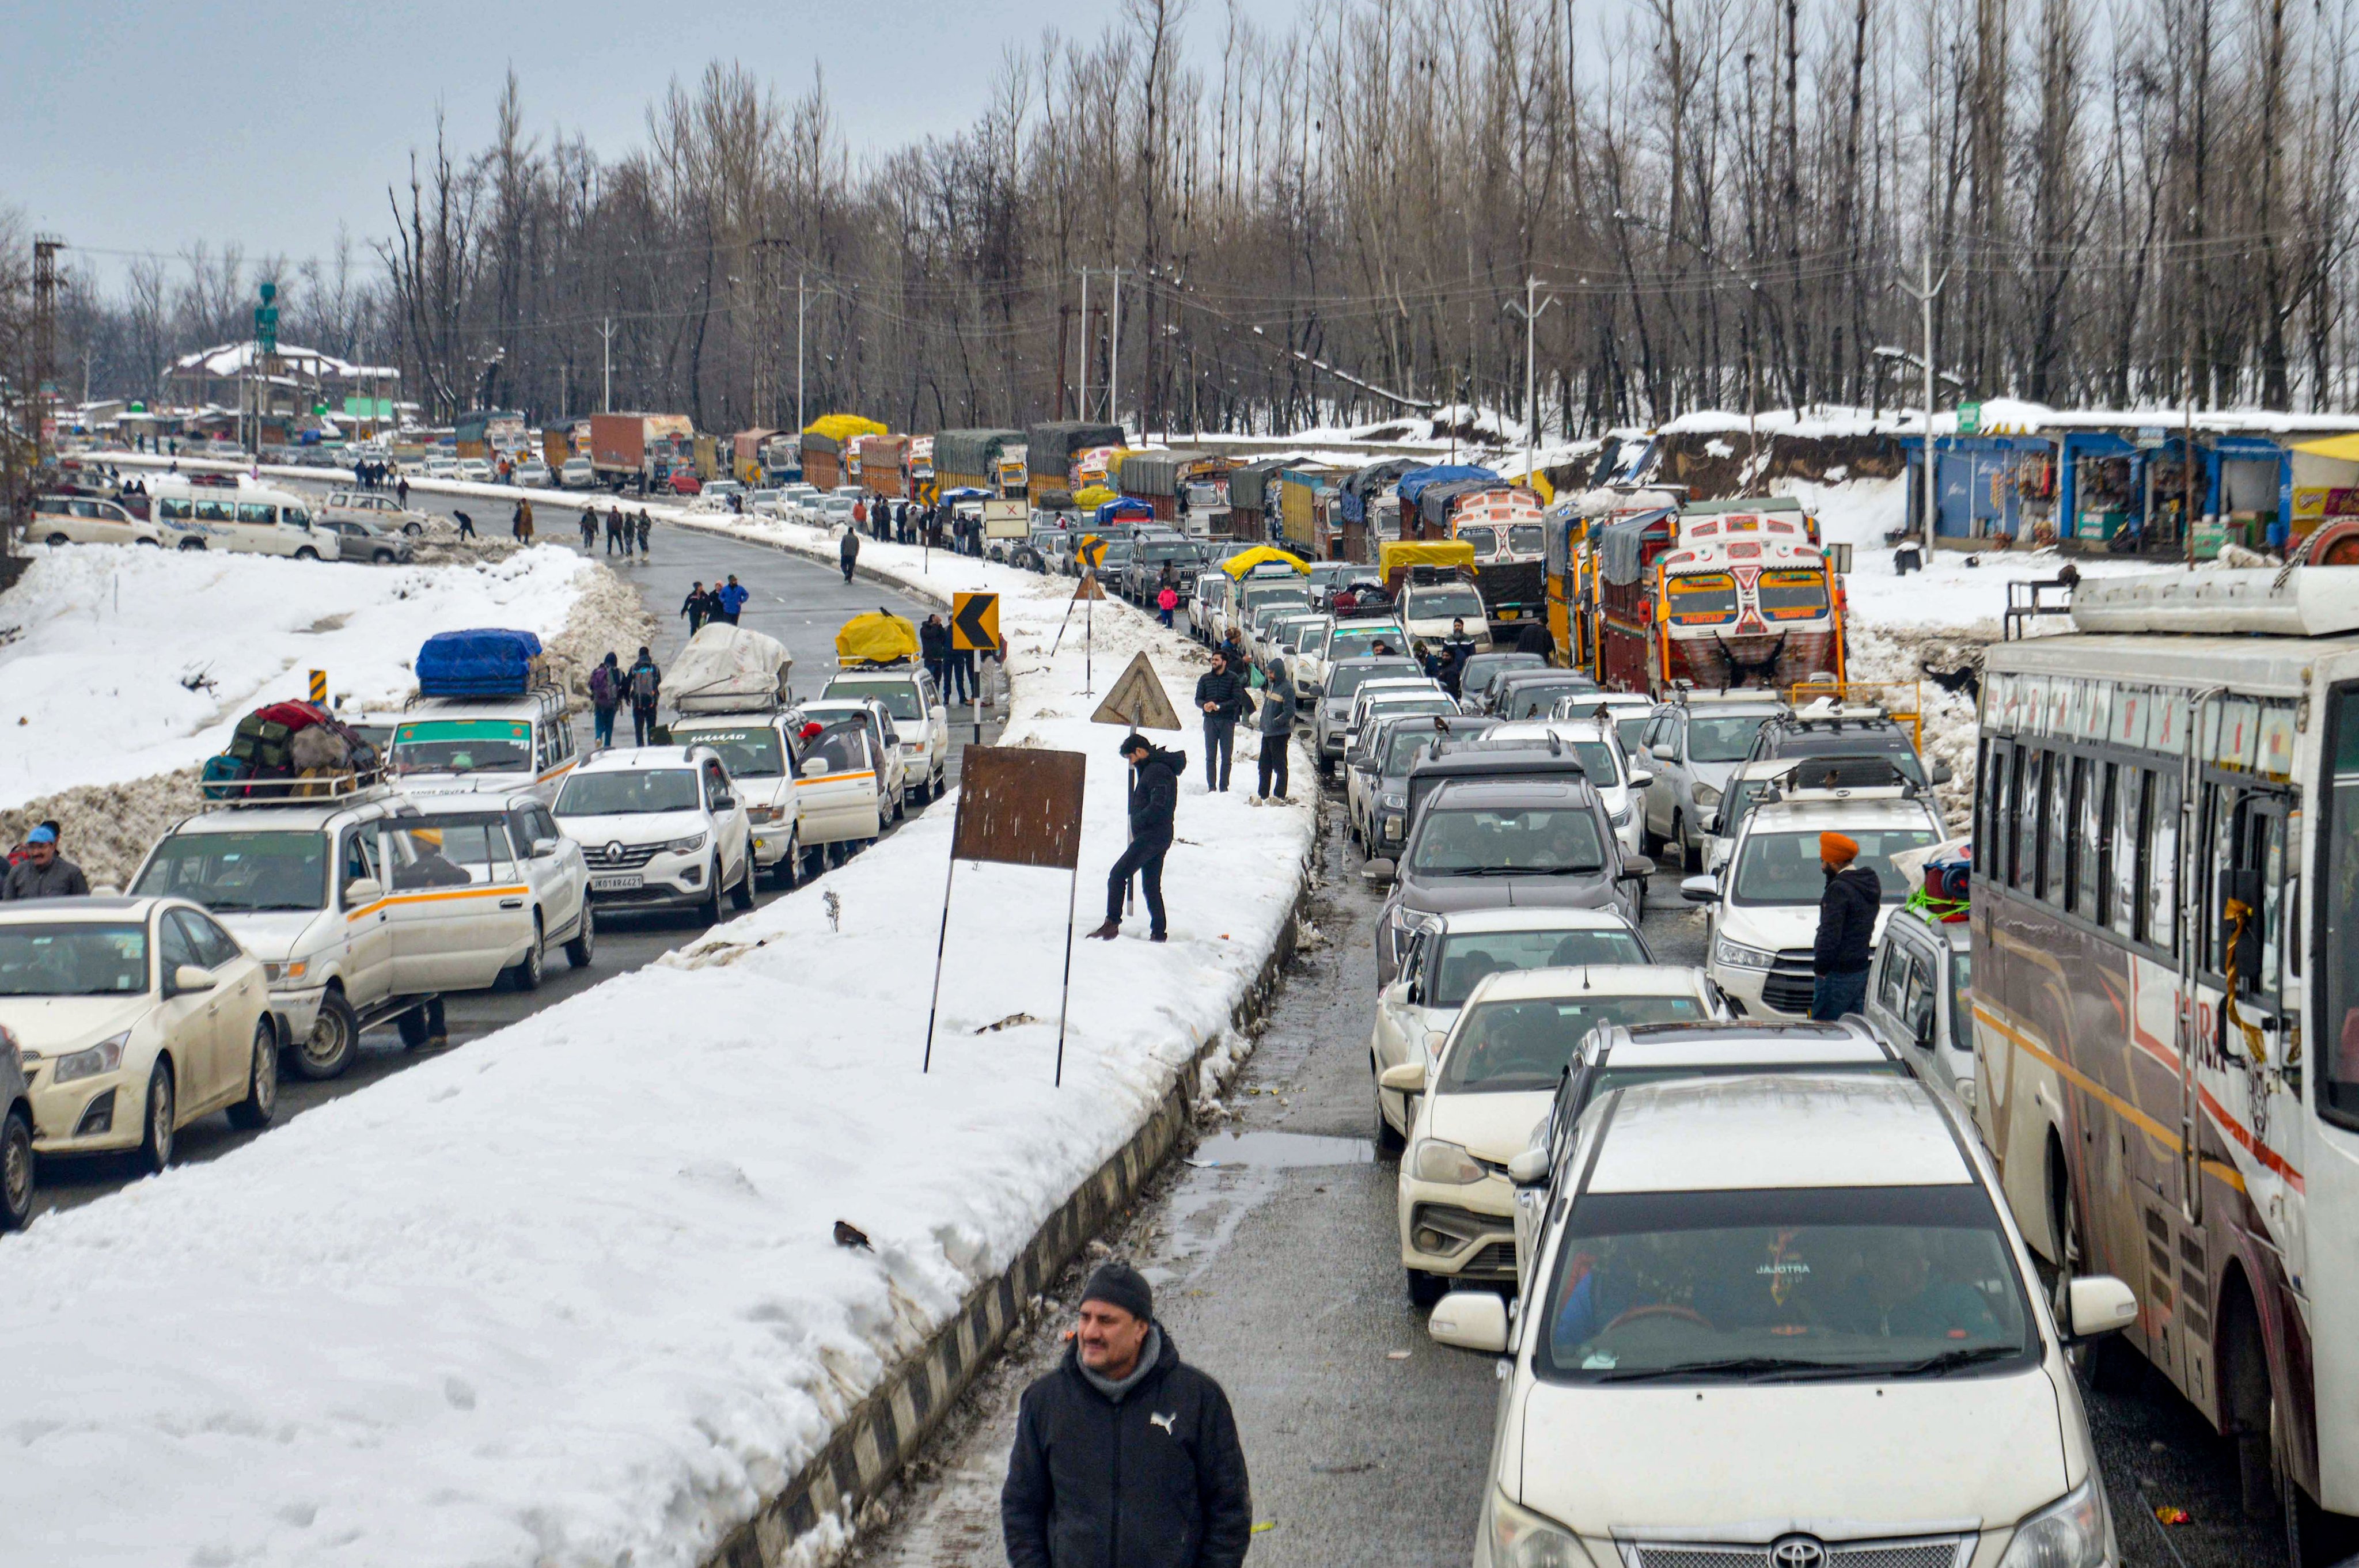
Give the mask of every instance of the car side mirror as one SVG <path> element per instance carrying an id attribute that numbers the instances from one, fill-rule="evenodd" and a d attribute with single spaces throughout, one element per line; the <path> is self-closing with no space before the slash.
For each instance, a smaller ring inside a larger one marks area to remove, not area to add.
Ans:
<path id="1" fill-rule="evenodd" d="M 1653 783 L 1656 776 L 1652 771 L 1641 769 L 1633 769 L 1629 775 L 1629 787 L 1634 788 L 1645 788 Z"/>
<path id="2" fill-rule="evenodd" d="M 1437 1344 L 1493 1355 L 1504 1354 L 1507 1348 L 1509 1326 L 1506 1300 L 1490 1291 L 1451 1291 L 1432 1311 L 1428 1323 L 1429 1335 Z"/>
<path id="3" fill-rule="evenodd" d="M 1914 1044 L 1919 1048 L 1930 1052 L 1934 1048 L 1936 1034 L 1936 1021 L 1933 1011 L 1929 1008 L 1920 1012 L 1913 1022 Z"/>
<path id="4" fill-rule="evenodd" d="M 1698 826 L 1700 830 L 1707 834 L 1716 835 L 1719 831 L 1720 813 L 1715 809 L 1707 809 L 1698 812 Z"/>
<path id="5" fill-rule="evenodd" d="M 1621 868 L 1616 881 L 1642 881 L 1651 876 L 1656 869 L 1655 861 L 1648 857 L 1625 855 L 1621 858 Z"/>
<path id="6" fill-rule="evenodd" d="M 824 758 L 817 756 L 804 758 L 799 768 L 800 776 L 809 779 L 823 777 L 827 771 L 827 763 Z"/>
<path id="7" fill-rule="evenodd" d="M 345 884 L 343 894 L 344 902 L 348 907 L 354 907 L 374 902 L 384 895 L 381 882 L 375 878 L 362 877 L 352 880 Z"/>
<path id="8" fill-rule="evenodd" d="M 1715 903 L 1721 894 L 1718 878 L 1711 874 L 1702 874 L 1685 878 L 1680 884 L 1682 897 L 1691 903 Z"/>
<path id="9" fill-rule="evenodd" d="M 171 979 L 170 994 L 176 995 L 211 991 L 218 984 L 216 975 L 212 970 L 195 964 L 180 964 L 174 969 Z"/>
<path id="10" fill-rule="evenodd" d="M 1508 1162 L 1508 1173 L 1513 1184 L 1519 1187 L 1533 1187 L 1545 1184 L 1549 1175 L 1549 1150 L 1544 1147 L 1527 1148 L 1514 1154 Z"/>
<path id="11" fill-rule="evenodd" d="M 1397 1065 L 1386 1070 L 1379 1078 L 1380 1087 L 1387 1090 L 1408 1094 L 1422 1094 L 1427 1088 L 1427 1069 L 1422 1063 L 1414 1061 Z"/>
<path id="12" fill-rule="evenodd" d="M 1387 859 L 1375 859 L 1364 862 L 1362 871 L 1363 879 L 1375 883 L 1386 883 L 1393 881 L 1397 873 L 1397 862 Z"/>
<path id="13" fill-rule="evenodd" d="M 1937 785 L 1951 783 L 1954 777 L 1953 770 L 1945 762 L 1936 761 L 1932 765 L 1930 773 L 1930 782 Z"/>
<path id="14" fill-rule="evenodd" d="M 544 838 L 534 840 L 531 847 L 531 858 L 536 859 L 547 858 L 555 855 L 559 849 L 561 841 L 556 838 Z"/>
<path id="15" fill-rule="evenodd" d="M 2075 1339 L 2093 1338 L 2122 1330 L 2136 1320 L 2137 1303 L 2133 1288 L 2120 1279 L 2106 1275 L 2077 1277 L 2070 1281 L 2067 1304 L 2070 1322 L 2065 1330 Z"/>

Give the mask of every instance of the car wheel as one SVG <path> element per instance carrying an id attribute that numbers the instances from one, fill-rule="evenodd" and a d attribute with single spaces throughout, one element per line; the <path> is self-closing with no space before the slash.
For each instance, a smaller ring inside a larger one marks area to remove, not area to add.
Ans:
<path id="1" fill-rule="evenodd" d="M 536 911 L 533 917 L 532 939 L 523 956 L 506 970 L 511 989 L 517 992 L 531 992 L 539 989 L 545 975 L 545 933 L 540 914 Z"/>
<path id="2" fill-rule="evenodd" d="M 722 875 L 722 867 L 717 856 L 709 867 L 707 879 L 708 895 L 699 909 L 703 924 L 711 925 L 719 924 L 723 919 Z"/>
<path id="3" fill-rule="evenodd" d="M 1385 1114 L 1382 1088 L 1378 1087 L 1375 1093 L 1375 1144 L 1379 1154 L 1398 1154 L 1405 1146 L 1405 1140 L 1401 1132 L 1395 1129 Z"/>
<path id="4" fill-rule="evenodd" d="M 792 892 L 797 887 L 803 852 L 799 840 L 790 835 L 788 849 L 771 871 L 772 885 L 779 892 Z"/>
<path id="5" fill-rule="evenodd" d="M 299 547 L 295 553 L 295 558 L 301 560 L 318 560 L 319 557 L 317 550 L 309 546 Z"/>
<path id="6" fill-rule="evenodd" d="M 750 846 L 743 862 L 740 877 L 731 893 L 731 903 L 734 909 L 741 913 L 753 909 L 756 902 L 756 870 Z"/>
<path id="7" fill-rule="evenodd" d="M 1413 1307 L 1429 1311 L 1437 1305 L 1449 1290 L 1449 1281 L 1445 1277 L 1417 1270 L 1407 1270 L 1406 1274 L 1408 1297 Z"/>
<path id="8" fill-rule="evenodd" d="M 30 1222 L 36 1182 L 36 1162 L 31 1125 L 23 1110 L 12 1108 L 0 1124 L 0 1231 L 20 1229 Z"/>
<path id="9" fill-rule="evenodd" d="M 266 1128 L 274 1119 L 278 1087 L 278 1054 L 276 1030 L 268 1014 L 258 1020 L 250 1051 L 248 1094 L 245 1100 L 229 1108 L 228 1116 L 234 1126 L 248 1130 Z"/>
<path id="10" fill-rule="evenodd" d="M 906 815 L 908 794 L 906 786 L 903 790 L 896 793 L 892 802 L 891 821 L 897 822 L 903 820 Z"/>
<path id="11" fill-rule="evenodd" d="M 44 542 L 48 545 L 53 546 L 64 546 L 71 543 L 70 537 L 61 533 L 53 533 L 48 536 Z"/>
<path id="12" fill-rule="evenodd" d="M 152 1070 L 145 1105 L 143 1140 L 136 1157 L 139 1167 L 147 1174 L 159 1173 L 168 1166 L 174 1148 L 176 1132 L 176 1108 L 173 1077 L 168 1061 L 159 1058 Z"/>
<path id="13" fill-rule="evenodd" d="M 311 1033 L 299 1044 L 293 1059 L 299 1076 L 317 1082 L 340 1076 L 348 1070 L 356 1053 L 358 1028 L 354 1011 L 340 990 L 331 989 L 323 997 Z"/>
<path id="14" fill-rule="evenodd" d="M 396 558 L 395 553 L 388 549 L 379 548 L 374 552 L 371 558 L 376 564 L 392 564 Z"/>
<path id="15" fill-rule="evenodd" d="M 140 537 L 135 541 L 138 546 L 161 548 L 161 539 L 153 537 Z"/>
<path id="16" fill-rule="evenodd" d="M 589 902 L 585 892 L 580 922 L 576 934 L 564 946 L 569 967 L 578 969 L 589 968 L 594 958 L 596 941 L 594 908 Z"/>
<path id="17" fill-rule="evenodd" d="M 201 551 L 207 548 L 205 541 L 201 538 L 189 537 L 181 539 L 177 547 L 183 551 Z"/>
<path id="18" fill-rule="evenodd" d="M 423 535 L 424 530 L 423 524 L 414 520 L 405 522 L 401 530 L 407 535 L 412 537 L 419 537 Z"/>

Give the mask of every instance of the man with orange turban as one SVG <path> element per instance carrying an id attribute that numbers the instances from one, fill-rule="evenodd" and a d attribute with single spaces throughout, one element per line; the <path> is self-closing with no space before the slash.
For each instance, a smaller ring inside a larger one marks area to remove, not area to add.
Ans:
<path id="1" fill-rule="evenodd" d="M 1820 855 L 1826 880 L 1814 948 L 1812 1020 L 1832 1021 L 1861 1010 L 1866 992 L 1872 945 L 1881 900 L 1880 881 L 1872 867 L 1856 863 L 1860 846 L 1845 835 L 1830 831 L 1820 835 Z"/>

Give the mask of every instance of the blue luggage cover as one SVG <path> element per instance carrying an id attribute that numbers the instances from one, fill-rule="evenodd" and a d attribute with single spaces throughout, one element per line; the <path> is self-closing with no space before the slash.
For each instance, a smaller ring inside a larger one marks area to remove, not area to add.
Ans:
<path id="1" fill-rule="evenodd" d="M 482 629 L 436 633 L 420 647 L 415 668 L 421 694 L 429 697 L 481 697 L 522 696 L 531 688 L 534 663 L 543 651 L 537 634 L 523 630 Z"/>

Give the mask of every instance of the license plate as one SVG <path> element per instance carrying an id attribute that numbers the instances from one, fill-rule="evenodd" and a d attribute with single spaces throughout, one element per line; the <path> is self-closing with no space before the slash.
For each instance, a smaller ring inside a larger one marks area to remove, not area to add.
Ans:
<path id="1" fill-rule="evenodd" d="M 644 880 L 642 873 L 631 872 L 593 876 L 591 881 L 592 891 L 623 891 L 638 889 L 643 885 Z"/>
<path id="2" fill-rule="evenodd" d="M 1521 612 L 1517 610 L 1510 608 L 1502 611 L 1500 618 L 1504 620 L 1511 620 L 1517 619 Z"/>

